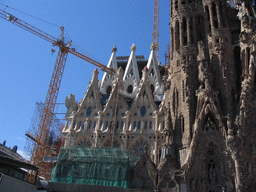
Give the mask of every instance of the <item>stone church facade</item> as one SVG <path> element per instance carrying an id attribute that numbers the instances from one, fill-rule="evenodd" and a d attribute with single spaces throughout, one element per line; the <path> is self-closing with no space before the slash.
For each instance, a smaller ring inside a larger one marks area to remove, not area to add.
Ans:
<path id="1" fill-rule="evenodd" d="M 98 81 L 98 70 L 94 71 L 85 96 L 78 104 L 73 94 L 66 99 L 66 123 L 63 133 L 67 137 L 65 146 L 76 146 L 101 148 L 108 147 L 119 147 L 125 149 L 129 149 L 132 153 L 141 157 L 134 170 L 133 188 L 137 189 L 165 191 L 210 192 L 225 191 L 229 192 L 256 191 L 256 96 L 255 64 L 256 18 L 253 1 L 236 1 L 232 8 L 225 0 L 171 0 L 170 7 L 170 22 L 171 44 L 170 64 L 164 68 L 157 63 L 153 44 L 148 61 L 135 56 L 136 46 L 132 45 L 130 57 L 126 58 L 119 58 L 115 55 L 117 50 L 114 46 L 108 65 L 117 71 L 115 76 L 104 75 L 102 79 Z"/>

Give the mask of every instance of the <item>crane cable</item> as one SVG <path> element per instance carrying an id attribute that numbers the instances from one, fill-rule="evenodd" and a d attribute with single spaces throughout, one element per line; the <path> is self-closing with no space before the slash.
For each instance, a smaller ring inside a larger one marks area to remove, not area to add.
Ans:
<path id="1" fill-rule="evenodd" d="M 0 5 L 1 5 L 5 6 L 4 11 L 7 8 L 9 8 L 21 13 L 28 16 L 44 22 L 49 24 L 60 28 L 61 26 L 58 25 L 44 20 L 34 16 L 21 11 L 17 9 L 11 7 L 7 5 L 0 3 Z M 96 61 L 100 63 L 102 63 L 90 54 L 87 52 L 77 44 L 73 42 L 71 43 L 78 47 L 78 49 L 82 50 L 81 52 L 86 55 L 92 58 Z M 67 34 L 68 38 L 68 42 L 70 42 L 71 39 L 69 35 L 68 34 L 67 30 L 64 29 L 66 34 Z M 75 48 L 77 47 L 72 46 Z"/>
<path id="2" fill-rule="evenodd" d="M 52 25 L 58 27 L 62 27 L 58 25 L 44 20 L 34 16 L 21 11 L 17 9 L 11 7 L 7 5 L 0 3 L 1 5 L 5 6 L 4 10 L 7 8 L 9 8 L 21 13 L 34 18 L 36 19 L 44 22 Z"/>

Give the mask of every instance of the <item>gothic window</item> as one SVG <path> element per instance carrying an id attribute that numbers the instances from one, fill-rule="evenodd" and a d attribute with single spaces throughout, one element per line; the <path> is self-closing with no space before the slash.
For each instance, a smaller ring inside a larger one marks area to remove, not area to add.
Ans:
<path id="1" fill-rule="evenodd" d="M 212 4 L 212 8 L 213 20 L 214 24 L 213 22 L 214 26 L 215 27 L 213 28 L 218 29 L 218 21 L 216 8 L 216 4 L 214 1 Z"/>
<path id="2" fill-rule="evenodd" d="M 191 16 L 189 23 L 190 35 L 189 33 L 190 37 L 191 44 L 194 44 L 193 31 L 194 30 L 193 25 L 193 19 Z"/>
<path id="3" fill-rule="evenodd" d="M 180 65 L 180 61 L 178 59 L 177 61 L 177 67 L 181 66 Z"/>
<path id="4" fill-rule="evenodd" d="M 109 96 L 112 90 L 112 87 L 109 85 L 106 90 L 106 92 Z"/>
<path id="5" fill-rule="evenodd" d="M 171 52 L 171 56 L 173 56 L 173 52 L 175 51 L 174 48 L 174 40 L 173 27 L 171 29 L 171 50 L 172 48 Z"/>
<path id="6" fill-rule="evenodd" d="M 142 108 L 141 106 L 140 112 L 142 117 L 144 117 L 146 114 L 146 107 L 144 105 Z"/>
<path id="7" fill-rule="evenodd" d="M 138 128 L 140 131 L 141 125 L 141 121 L 138 121 Z"/>
<path id="8" fill-rule="evenodd" d="M 214 146 L 212 142 L 210 143 L 209 144 L 208 153 L 211 157 L 214 153 Z"/>
<path id="9" fill-rule="evenodd" d="M 178 0 L 175 0 L 175 9 L 177 12 L 178 8 Z"/>
<path id="10" fill-rule="evenodd" d="M 92 123 L 92 121 L 89 121 L 89 127 L 87 128 L 91 129 Z"/>
<path id="11" fill-rule="evenodd" d="M 221 23 L 223 27 L 226 27 L 226 18 L 225 11 L 223 11 L 222 4 L 222 2 L 219 2 L 219 6 L 221 21 Z"/>
<path id="12" fill-rule="evenodd" d="M 207 16 L 208 23 L 209 25 L 208 24 L 209 28 L 209 33 L 211 30 L 211 24 L 210 19 L 209 8 L 206 4 L 205 9 Z"/>
<path id="13" fill-rule="evenodd" d="M 249 70 L 250 58 L 250 48 L 247 47 L 246 52 L 247 56 L 246 61 L 246 69 L 245 67 L 246 71 L 246 77 L 248 77 Z"/>
<path id="14" fill-rule="evenodd" d="M 208 117 L 205 124 L 203 128 L 203 132 L 204 130 L 209 131 L 213 131 L 217 130 L 218 132 L 218 129 L 216 125 L 215 125 L 211 119 L 211 117 Z"/>
<path id="15" fill-rule="evenodd" d="M 185 102 L 185 95 L 186 93 L 185 88 L 185 84 L 183 79 L 182 84 L 182 88 L 183 98 L 183 102 Z"/>
<path id="16" fill-rule="evenodd" d="M 184 16 L 182 26 L 183 35 L 182 33 L 183 37 L 183 45 L 186 46 L 187 44 L 187 20 Z"/>
<path id="17" fill-rule="evenodd" d="M 204 40 L 204 24 L 203 17 L 201 16 L 197 16 L 196 18 L 196 22 L 197 36 L 197 40 L 199 41 Z"/>
<path id="18" fill-rule="evenodd" d="M 122 120 L 121 123 L 121 129 L 123 129 L 124 122 Z"/>
<path id="19" fill-rule="evenodd" d="M 134 121 L 134 130 L 136 127 L 136 121 Z"/>
<path id="20" fill-rule="evenodd" d="M 216 166 L 214 162 L 212 161 L 214 160 L 210 160 L 208 164 L 208 178 L 209 184 L 216 184 L 217 182 L 217 177 Z"/>
<path id="21" fill-rule="evenodd" d="M 182 114 L 180 118 L 181 118 L 181 128 L 183 134 L 185 130 L 184 119 L 184 118 Z"/>
<path id="22" fill-rule="evenodd" d="M 175 43 L 176 47 L 175 50 L 179 50 L 180 42 L 180 38 L 179 27 L 179 23 L 180 22 L 176 21 L 175 30 Z"/>
<path id="23" fill-rule="evenodd" d="M 94 121 L 94 125 L 93 127 L 95 130 L 96 127 L 96 123 L 98 122 Z"/>
<path id="24" fill-rule="evenodd" d="M 174 92 L 174 101 L 173 99 L 174 105 L 174 113 L 176 114 L 178 110 L 179 104 L 179 93 L 177 89 L 175 87 Z"/>
<path id="25" fill-rule="evenodd" d="M 92 108 L 90 107 L 89 107 L 86 112 L 86 116 L 89 117 L 90 116 L 92 112 Z"/>
<path id="26" fill-rule="evenodd" d="M 108 128 L 108 121 L 106 121 L 105 128 L 105 129 Z"/>
<path id="27" fill-rule="evenodd" d="M 131 94 L 133 91 L 133 86 L 131 85 L 130 84 L 127 88 L 127 92 Z"/>
<path id="28" fill-rule="evenodd" d="M 240 92 L 241 86 L 241 81 L 242 69 L 240 57 L 240 46 L 236 46 L 234 49 L 235 62 L 236 66 L 236 73 L 237 77 L 236 82 L 237 91 Z"/>
<path id="29" fill-rule="evenodd" d="M 144 128 L 147 129 L 147 121 L 145 121 L 144 124 Z"/>
<path id="30" fill-rule="evenodd" d="M 150 121 L 149 129 L 152 129 L 153 127 L 153 123 L 154 122 Z"/>
<path id="31" fill-rule="evenodd" d="M 116 129 L 120 128 L 119 127 L 119 121 L 117 121 L 116 124 Z"/>
<path id="32" fill-rule="evenodd" d="M 151 83 L 150 88 L 153 95 L 154 92 L 154 85 L 152 84 Z"/>

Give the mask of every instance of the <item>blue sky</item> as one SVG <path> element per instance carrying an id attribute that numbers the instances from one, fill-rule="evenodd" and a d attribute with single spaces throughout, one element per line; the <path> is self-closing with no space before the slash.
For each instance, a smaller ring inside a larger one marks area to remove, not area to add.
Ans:
<path id="1" fill-rule="evenodd" d="M 0 9 L 5 9 L 5 11 L 55 37 L 60 36 L 60 30 L 58 26 L 65 26 L 65 36 L 81 47 L 84 50 L 76 50 L 81 52 L 85 51 L 106 66 L 111 55 L 111 49 L 115 43 L 117 47 L 117 56 L 126 56 L 130 55 L 130 47 L 134 42 L 137 48 L 136 55 L 143 55 L 148 59 L 150 52 L 150 46 L 152 41 L 153 23 L 153 16 L 154 0 L 86 0 L 82 1 L 74 0 L 46 0 L 42 1 L 34 0 L 0 0 Z M 0 41 L 0 73 L 0 120 L 1 124 L 0 129 L 0 144 L 6 139 L 8 147 L 12 147 L 18 144 L 18 149 L 23 151 L 25 144 L 25 132 L 29 130 L 36 102 L 44 102 L 57 55 L 58 49 L 55 48 L 56 52 L 52 55 L 51 50 L 53 48 L 50 43 L 1 18 L 0 19 L 1 30 Z M 71 93 L 75 94 L 77 102 L 83 97 L 92 75 L 95 66 L 69 54 L 67 60 L 65 69 L 58 97 L 58 103 L 65 103 L 65 97 Z M 160 0 L 159 29 L 160 62 L 164 64 L 164 54 L 170 41 L 169 32 L 169 0 Z M 33 16 L 52 23 L 56 25 L 51 25 L 19 12 L 13 9 L 18 10 Z M 65 112 L 65 108 L 60 108 L 58 112 Z M 100 77 L 104 74 L 100 72 Z M 6 7 L 3 5 L 7 5 L 11 8 Z"/>

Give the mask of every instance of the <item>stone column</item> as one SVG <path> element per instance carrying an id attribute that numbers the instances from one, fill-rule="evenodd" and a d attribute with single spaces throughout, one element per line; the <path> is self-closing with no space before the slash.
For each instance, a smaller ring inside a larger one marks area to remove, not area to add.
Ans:
<path id="1" fill-rule="evenodd" d="M 214 16 L 212 10 L 212 3 L 209 7 L 209 12 L 210 18 L 211 28 L 214 29 L 215 29 L 214 22 Z"/>
<path id="2" fill-rule="evenodd" d="M 239 165 L 240 164 L 237 157 L 237 153 L 236 152 L 233 156 L 232 154 L 233 161 L 234 159 L 235 167 L 235 173 L 236 171 L 235 179 L 235 183 L 237 191 L 238 192 L 242 192 L 242 187 L 241 178 L 240 174 L 241 176 Z"/>
<path id="3" fill-rule="evenodd" d="M 220 6 L 220 2 L 216 2 L 216 9 L 218 21 L 218 27 L 219 29 L 223 26 L 221 26 L 222 20 L 221 22 L 222 17 L 221 19 Z"/>
<path id="4" fill-rule="evenodd" d="M 74 126 L 76 115 L 77 114 L 74 110 L 74 112 L 72 112 L 73 117 L 72 118 L 69 128 L 70 131 L 73 131 L 74 130 Z"/>
<path id="5" fill-rule="evenodd" d="M 125 131 L 129 130 L 129 126 L 131 126 L 129 124 L 131 113 L 130 111 L 126 111 L 127 118 L 125 123 L 124 130 Z"/>
<path id="6" fill-rule="evenodd" d="M 97 125 L 95 129 L 96 131 L 99 130 L 100 130 L 101 126 L 100 128 L 100 123 L 102 119 L 102 112 L 100 110 L 98 113 L 99 116 Z"/>

